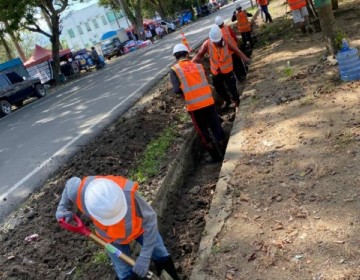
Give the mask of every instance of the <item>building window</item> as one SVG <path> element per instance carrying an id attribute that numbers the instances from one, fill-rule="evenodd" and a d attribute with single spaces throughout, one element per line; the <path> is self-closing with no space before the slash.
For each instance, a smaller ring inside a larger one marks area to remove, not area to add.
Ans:
<path id="1" fill-rule="evenodd" d="M 119 12 L 116 12 L 116 18 L 119 19 L 123 18 L 124 16 L 123 12 L 122 11 L 121 9 Z"/>
<path id="2" fill-rule="evenodd" d="M 115 21 L 116 21 L 115 14 L 112 12 L 107 12 L 106 15 L 109 23 L 111 23 Z"/>
<path id="3" fill-rule="evenodd" d="M 77 27 L 77 29 L 80 35 L 84 34 L 83 30 L 79 24 Z"/>
<path id="4" fill-rule="evenodd" d="M 92 19 L 93 24 L 95 29 L 99 28 L 99 26 L 96 19 Z"/>
<path id="5" fill-rule="evenodd" d="M 103 25 L 107 25 L 108 23 L 105 16 L 103 15 L 101 15 L 101 18 Z"/>
<path id="6" fill-rule="evenodd" d="M 70 30 L 69 28 L 68 33 L 70 37 L 71 38 L 75 38 L 75 34 L 73 30 L 71 28 Z"/>
<path id="7" fill-rule="evenodd" d="M 85 26 L 87 31 L 91 31 L 91 28 L 89 23 L 87 22 L 85 22 Z"/>

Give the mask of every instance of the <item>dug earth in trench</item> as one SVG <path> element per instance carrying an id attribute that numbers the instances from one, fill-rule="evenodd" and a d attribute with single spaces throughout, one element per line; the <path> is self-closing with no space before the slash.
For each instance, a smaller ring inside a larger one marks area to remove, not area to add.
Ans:
<path id="1" fill-rule="evenodd" d="M 142 156 L 152 139 L 158 138 L 167 127 L 173 127 L 174 138 L 155 175 L 150 176 L 145 183 L 141 183 L 139 191 L 148 201 L 152 201 L 173 157 L 180 149 L 193 127 L 190 119 L 184 109 L 183 100 L 173 94 L 168 74 L 126 115 L 121 117 L 86 145 L 80 148 L 79 152 L 54 174 L 40 190 L 32 194 L 27 201 L 8 217 L 1 227 L 0 236 L 0 279 L 16 280 L 35 279 L 113 279 L 114 274 L 110 262 L 100 247 L 84 237 L 72 234 L 59 227 L 54 216 L 66 180 L 73 176 L 104 175 L 120 175 L 126 177 L 132 176 L 142 160 Z M 186 184 L 178 189 L 168 203 L 168 216 L 166 222 L 166 230 L 162 232 L 166 244 L 179 268 L 182 278 L 187 279 L 193 265 L 205 222 L 204 218 L 208 210 L 219 172 L 221 164 L 206 165 L 201 159 L 190 173 Z M 24 241 L 27 236 L 37 234 L 38 238 L 31 241 Z M 222 125 L 229 133 L 231 123 L 227 121 Z M 205 69 L 209 74 L 209 63 L 204 59 Z M 225 120 L 231 119 L 233 112 L 223 116 Z M 90 225 L 90 221 L 85 219 L 86 226 Z"/>

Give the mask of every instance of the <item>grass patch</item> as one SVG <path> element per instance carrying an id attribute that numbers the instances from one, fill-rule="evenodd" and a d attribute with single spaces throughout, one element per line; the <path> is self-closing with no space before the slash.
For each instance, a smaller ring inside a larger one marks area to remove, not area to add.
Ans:
<path id="1" fill-rule="evenodd" d="M 305 97 L 300 100 L 300 105 L 302 106 L 306 106 L 313 105 L 315 100 L 315 97 L 312 95 L 306 95 Z"/>
<path id="2" fill-rule="evenodd" d="M 293 74 L 293 69 L 290 67 L 286 67 L 284 70 L 284 75 L 287 77 L 291 77 Z"/>
<path id="3" fill-rule="evenodd" d="M 289 39 L 293 37 L 294 33 L 292 27 L 292 23 L 291 19 L 287 18 L 285 18 L 279 21 L 274 21 L 273 23 L 269 24 L 264 24 L 260 26 L 259 35 L 259 44 L 262 45 L 269 45 L 272 41 L 279 40 Z"/>
<path id="4" fill-rule="evenodd" d="M 340 148 L 344 148 L 346 147 L 353 142 L 353 138 L 351 134 L 349 133 L 344 133 L 338 137 L 335 141 L 335 143 L 336 147 Z"/>
<path id="5" fill-rule="evenodd" d="M 253 14 L 255 14 L 257 12 L 258 8 L 255 4 L 254 7 L 250 7 L 246 9 L 245 8 L 246 12 Z"/>
<path id="6" fill-rule="evenodd" d="M 109 259 L 107 254 L 103 251 L 100 251 L 94 255 L 93 258 L 93 263 L 98 264 L 105 264 L 109 262 Z"/>
<path id="7" fill-rule="evenodd" d="M 78 280 L 82 279 L 84 275 L 82 274 L 84 274 L 82 269 L 80 268 L 76 268 L 75 273 L 73 278 L 74 280 Z"/>
<path id="8" fill-rule="evenodd" d="M 211 249 L 211 253 L 214 254 L 220 253 L 221 251 L 221 250 L 220 246 L 216 245 L 214 245 Z"/>
<path id="9" fill-rule="evenodd" d="M 179 119 L 180 123 L 186 123 L 190 121 L 191 120 L 190 116 L 188 112 L 183 111 L 183 112 L 180 113 Z"/>
<path id="10" fill-rule="evenodd" d="M 174 140 L 176 135 L 174 127 L 167 127 L 163 132 L 158 138 L 151 141 L 148 145 L 143 155 L 139 160 L 139 164 L 136 170 L 130 173 L 130 177 L 131 179 L 140 183 L 146 182 L 150 177 L 152 177 L 158 173 L 161 164 L 166 155 L 167 150 L 169 149 L 172 144 Z"/>

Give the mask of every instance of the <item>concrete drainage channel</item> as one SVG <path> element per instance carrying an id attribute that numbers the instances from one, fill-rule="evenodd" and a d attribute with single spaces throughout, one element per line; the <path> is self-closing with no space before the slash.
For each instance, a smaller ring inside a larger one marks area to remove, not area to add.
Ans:
<path id="1" fill-rule="evenodd" d="M 195 262 L 203 233 L 205 225 L 205 218 L 208 213 L 217 182 L 218 181 L 222 163 L 212 164 L 205 163 L 201 158 L 201 148 L 196 134 L 193 130 L 188 136 L 181 149 L 172 163 L 154 199 L 153 206 L 158 215 L 159 229 L 178 269 L 181 279 L 190 279 L 190 275 Z M 163 279 L 172 279 L 168 276 L 163 276 Z M 226 130 L 230 130 L 230 124 Z"/>

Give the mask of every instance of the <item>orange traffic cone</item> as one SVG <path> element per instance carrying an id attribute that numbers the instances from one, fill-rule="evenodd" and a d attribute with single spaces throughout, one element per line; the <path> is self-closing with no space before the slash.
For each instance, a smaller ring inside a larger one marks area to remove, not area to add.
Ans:
<path id="1" fill-rule="evenodd" d="M 183 32 L 181 32 L 182 40 L 182 44 L 183 44 L 188 48 L 189 52 L 193 52 L 192 51 L 185 36 Z"/>

